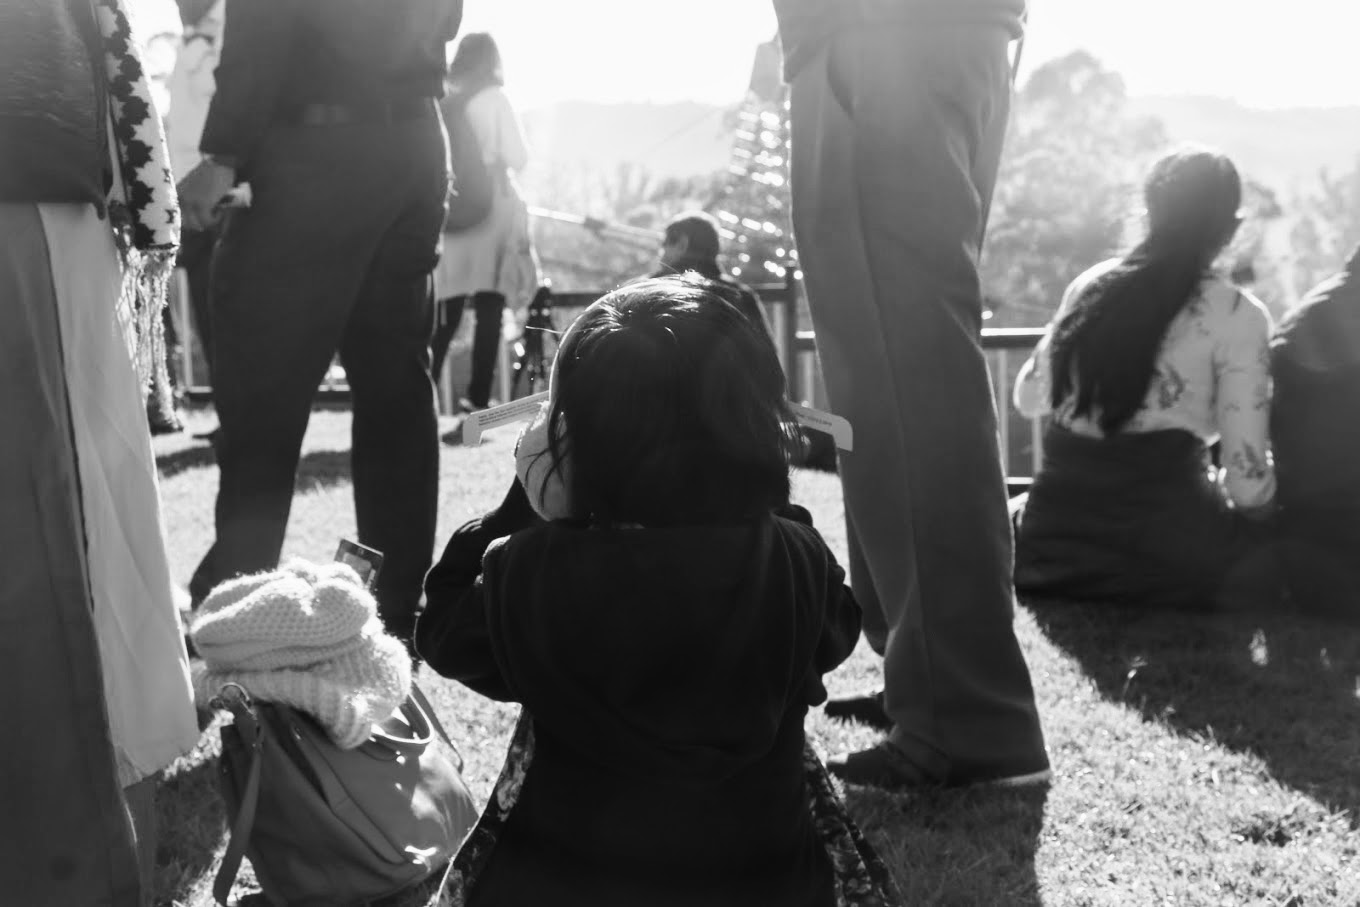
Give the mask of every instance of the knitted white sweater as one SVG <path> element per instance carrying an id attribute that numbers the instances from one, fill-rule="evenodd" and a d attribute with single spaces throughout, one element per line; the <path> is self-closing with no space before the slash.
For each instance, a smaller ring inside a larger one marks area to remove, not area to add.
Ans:
<path id="1" fill-rule="evenodd" d="M 241 577 L 218 586 L 200 607 L 189 631 L 204 662 L 193 670 L 195 693 L 201 705 L 209 702 L 227 682 L 239 684 L 252 698 L 281 703 L 303 710 L 318 720 L 343 749 L 359 746 L 370 737 L 373 724 L 385 721 L 410 693 L 411 663 L 403 644 L 385 633 L 376 611 L 376 603 L 351 567 L 337 562 L 320 566 L 294 559 L 275 572 Z"/>

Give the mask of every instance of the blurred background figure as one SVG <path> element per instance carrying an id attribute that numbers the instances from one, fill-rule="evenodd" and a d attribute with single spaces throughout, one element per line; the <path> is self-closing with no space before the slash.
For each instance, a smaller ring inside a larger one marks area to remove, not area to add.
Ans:
<path id="1" fill-rule="evenodd" d="M 758 296 L 753 290 L 721 269 L 718 261 L 721 250 L 719 233 L 715 220 L 701 211 L 678 216 L 665 227 L 659 258 L 660 267 L 650 275 L 654 277 L 691 272 L 724 285 L 731 291 L 729 295 L 746 317 L 769 333 L 768 321 Z"/>
<path id="2" fill-rule="evenodd" d="M 1275 480 L 1269 457 L 1270 376 L 1266 350 L 1271 321 L 1263 305 L 1214 266 L 1238 229 L 1243 187 L 1237 169 L 1224 154 L 1189 147 L 1166 156 L 1153 167 L 1145 183 L 1146 232 L 1125 256 L 1092 267 L 1071 284 L 1047 333 L 1018 376 L 1015 405 L 1029 418 L 1051 415 L 1042 464 L 1017 522 L 1015 582 L 1021 594 L 1110 605 L 1206 609 L 1243 599 L 1241 583 L 1231 582 L 1259 553 L 1250 522 L 1264 519 L 1274 502 Z M 1207 473 L 1208 445 L 1221 442 L 1222 488 Z"/>
<path id="3" fill-rule="evenodd" d="M 353 415 L 352 473 L 359 541 L 386 554 L 375 592 L 389 633 L 409 641 L 425 573 L 432 559 L 438 475 L 438 438 L 428 351 L 434 316 L 431 287 L 449 180 L 447 143 L 438 108 L 447 70 L 446 46 L 461 24 L 461 0 L 229 0 L 213 97 L 198 147 L 204 158 L 179 184 L 186 230 L 219 230 L 211 271 L 213 390 L 221 430 L 215 444 L 220 475 L 215 517 L 216 539 L 196 570 L 189 591 L 198 603 L 223 579 L 276 567 L 291 507 L 296 472 L 314 395 L 338 350 L 350 386 Z M 238 182 L 250 186 L 250 204 L 222 205 Z"/>
<path id="4" fill-rule="evenodd" d="M 1279 524 L 1283 565 L 1294 602 L 1301 610 L 1353 618 L 1360 616 L 1360 565 L 1355 556 L 1360 547 L 1360 422 L 1355 415 L 1360 412 L 1360 250 L 1357 246 L 1341 271 L 1314 288 L 1284 317 L 1270 343 L 1274 393 L 1271 415 L 1271 433 L 1278 477 Z"/>
<path id="5" fill-rule="evenodd" d="M 513 174 L 526 168 L 529 158 L 520 122 L 504 89 L 505 80 L 499 48 L 490 33 L 470 33 L 460 40 L 449 69 L 449 95 L 444 106 L 446 119 L 464 114 L 479 147 L 491 181 L 491 208 L 485 219 L 471 227 L 443 234 L 443 251 L 435 275 L 437 325 L 432 343 L 432 375 L 439 381 L 450 343 L 456 334 L 469 301 L 475 314 L 471 375 L 464 395 L 459 397 L 458 407 L 465 412 L 483 409 L 489 405 L 507 301 L 516 310 L 525 308 L 540 282 L 529 236 L 528 214 Z"/>
<path id="6" fill-rule="evenodd" d="M 157 331 L 177 241 L 177 212 L 164 143 L 149 84 L 121 0 L 28 0 L 0 5 L 0 416 L 13 443 L 0 444 L 0 616 L 0 678 L 8 694 L 4 717 L 16 739 L 0 749 L 4 807 L 0 812 L 0 901 L 37 907 L 95 904 L 131 907 L 149 903 L 156 849 L 155 788 L 157 775 L 198 740 L 185 652 L 175 612 L 159 509 L 156 473 L 145 421 L 145 388 L 165 368 Z"/>
<path id="7" fill-rule="evenodd" d="M 198 148 L 215 88 L 214 72 L 218 63 L 225 22 L 226 0 L 178 0 L 178 11 L 183 29 L 179 50 L 169 82 L 170 108 L 166 125 L 172 166 L 178 180 L 192 171 L 202 160 Z M 209 228 L 183 231 L 178 266 L 183 270 L 195 331 L 206 368 L 203 383 L 210 384 L 212 364 L 212 326 L 209 279 L 212 252 L 217 232 Z M 188 331 L 181 326 L 179 340 L 185 355 L 190 355 Z M 216 431 L 208 431 L 203 437 L 213 438 Z"/>

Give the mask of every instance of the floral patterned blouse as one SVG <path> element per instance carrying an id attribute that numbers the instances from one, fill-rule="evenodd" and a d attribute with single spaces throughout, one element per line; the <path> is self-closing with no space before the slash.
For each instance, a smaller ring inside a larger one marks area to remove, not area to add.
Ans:
<path id="1" fill-rule="evenodd" d="M 1144 404 L 1122 430 L 1135 433 L 1177 428 L 1192 432 L 1209 444 L 1221 440 L 1222 484 L 1225 494 L 1239 509 L 1269 505 L 1275 493 L 1275 475 L 1269 451 L 1268 425 L 1271 390 L 1268 341 L 1272 325 L 1268 312 L 1255 296 L 1216 276 L 1204 282 L 1196 299 L 1185 307 L 1168 327 Z M 1051 324 L 1019 375 L 1013 399 L 1018 410 L 1031 419 L 1049 413 L 1056 423 L 1078 434 L 1100 437 L 1103 433 L 1094 418 L 1073 415 L 1075 397 L 1069 396 L 1054 412 L 1051 406 L 1050 346 L 1055 326 L 1089 284 L 1119 262 L 1111 260 L 1090 269 L 1071 283 Z"/>

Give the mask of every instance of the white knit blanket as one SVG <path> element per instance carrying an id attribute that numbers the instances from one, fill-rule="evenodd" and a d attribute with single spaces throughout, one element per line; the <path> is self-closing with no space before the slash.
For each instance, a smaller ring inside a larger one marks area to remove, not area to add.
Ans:
<path id="1" fill-rule="evenodd" d="M 200 704 L 206 704 L 228 683 L 239 684 L 254 699 L 285 704 L 314 716 L 341 748 L 357 747 L 370 737 L 373 725 L 386 719 L 405 701 L 411 687 L 411 662 L 403 645 L 385 632 L 376 612 L 376 603 L 351 567 L 337 563 L 318 565 L 294 559 L 276 571 L 237 578 L 216 588 L 196 613 L 189 632 L 204 662 L 193 669 L 194 692 Z"/>

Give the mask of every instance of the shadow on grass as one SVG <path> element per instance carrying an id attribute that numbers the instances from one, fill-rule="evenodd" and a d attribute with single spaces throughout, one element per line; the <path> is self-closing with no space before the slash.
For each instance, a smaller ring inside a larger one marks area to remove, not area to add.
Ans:
<path id="1" fill-rule="evenodd" d="M 217 758 L 202 761 L 162 781 L 157 794 L 158 844 L 154 902 L 158 905 L 189 904 L 207 872 L 214 871 L 218 851 L 226 833 L 225 810 L 217 790 Z"/>
<path id="2" fill-rule="evenodd" d="M 216 462 L 215 452 L 211 444 L 205 443 L 200 445 L 176 449 L 166 453 L 158 454 L 155 458 L 157 469 L 162 480 L 167 479 L 192 470 L 208 468 L 214 466 Z"/>
<path id="3" fill-rule="evenodd" d="M 351 479 L 351 455 L 349 450 L 315 450 L 304 453 L 300 459 L 295 479 L 295 493 L 302 494 L 314 492 L 349 483 Z M 193 470 L 215 467 L 216 459 L 213 447 L 207 443 L 199 446 L 174 450 L 156 457 L 157 468 L 162 480 Z"/>
<path id="4" fill-rule="evenodd" d="M 964 791 L 939 791 L 904 797 L 863 788 L 846 788 L 845 798 L 850 813 L 893 871 L 905 904 L 1004 905 L 1008 907 L 1038 907 L 1043 904 L 1035 868 L 1035 857 L 1043 827 L 1048 791 L 1047 787 L 1016 790 L 979 789 Z"/>
<path id="5" fill-rule="evenodd" d="M 1146 720 L 1159 721 L 1179 733 L 1260 757 L 1276 780 L 1346 814 L 1353 827 L 1360 827 L 1360 779 L 1355 760 L 1360 748 L 1360 637 L 1354 627 L 1287 615 L 1197 615 L 1085 605 L 1027 602 L 1043 632 L 1051 641 L 1074 657 L 1106 698 L 1137 709 Z"/>
<path id="6" fill-rule="evenodd" d="M 351 455 L 349 450 L 324 450 L 308 452 L 301 457 L 295 479 L 295 492 L 299 494 L 320 491 L 351 482 Z"/>
<path id="7" fill-rule="evenodd" d="M 449 446 L 464 446 L 463 429 L 465 418 L 460 415 L 453 424 L 450 429 L 442 433 L 440 437 L 443 444 Z"/>

